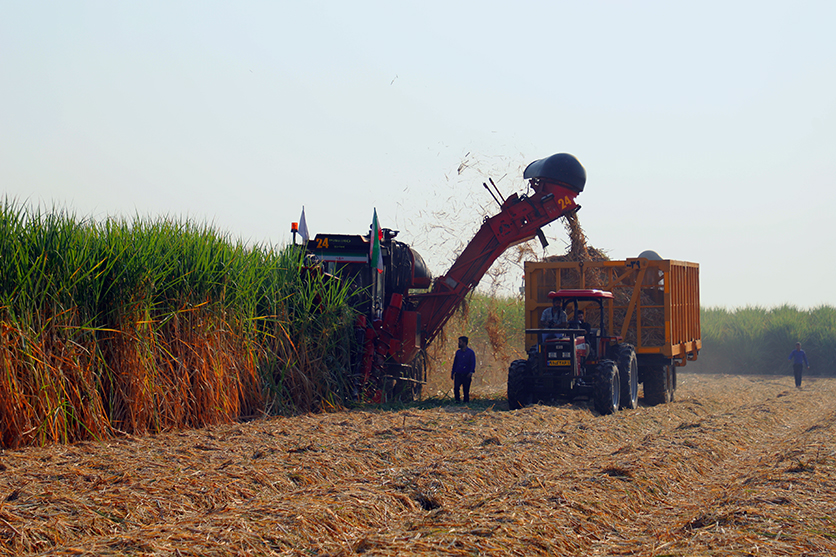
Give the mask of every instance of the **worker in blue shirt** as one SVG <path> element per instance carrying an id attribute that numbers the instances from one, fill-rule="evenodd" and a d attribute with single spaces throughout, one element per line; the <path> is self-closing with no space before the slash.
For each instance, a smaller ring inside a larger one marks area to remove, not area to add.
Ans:
<path id="1" fill-rule="evenodd" d="M 801 343 L 797 341 L 795 349 L 791 353 L 788 360 L 792 361 L 793 368 L 796 388 L 800 388 L 802 380 L 802 373 L 803 367 L 805 364 L 809 371 L 810 367 L 805 353 L 801 348 Z"/>
<path id="2" fill-rule="evenodd" d="M 476 359 L 474 351 L 468 347 L 469 338 L 465 336 L 461 336 L 458 340 L 458 349 L 455 354 L 453 365 L 450 378 L 454 380 L 454 395 L 456 403 L 460 402 L 460 389 L 463 390 L 464 403 L 468 403 L 471 383 L 475 370 Z"/>

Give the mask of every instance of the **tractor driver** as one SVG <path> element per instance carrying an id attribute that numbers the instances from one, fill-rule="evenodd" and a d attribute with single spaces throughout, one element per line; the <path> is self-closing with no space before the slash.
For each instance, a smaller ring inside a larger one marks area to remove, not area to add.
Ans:
<path id="1" fill-rule="evenodd" d="M 540 317 L 540 328 L 553 328 L 564 327 L 567 322 L 567 314 L 560 306 L 561 299 L 557 297 L 556 292 L 552 291 L 547 296 L 552 299 L 552 306 L 544 309 Z"/>
<path id="2" fill-rule="evenodd" d="M 569 326 L 580 329 L 584 329 L 587 335 L 589 335 L 591 331 L 591 327 L 589 323 L 585 321 L 584 314 L 583 310 L 578 310 L 573 320 L 569 321 Z"/>

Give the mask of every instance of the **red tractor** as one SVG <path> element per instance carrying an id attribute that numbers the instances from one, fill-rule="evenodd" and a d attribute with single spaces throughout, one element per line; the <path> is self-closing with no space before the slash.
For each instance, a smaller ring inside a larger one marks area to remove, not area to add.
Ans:
<path id="1" fill-rule="evenodd" d="M 382 229 L 379 239 L 383 264 L 382 273 L 370 265 L 371 235 L 319 234 L 307 243 L 307 251 L 330 273 L 352 282 L 358 289 L 352 303 L 361 314 L 357 324 L 362 350 L 357 359 L 356 373 L 358 389 L 364 399 L 380 401 L 395 397 L 410 400 L 420 395 L 421 386 L 426 382 L 426 350 L 465 298 L 475 287 L 496 259 L 509 247 L 539 237 L 545 244 L 545 237 L 541 228 L 562 216 L 580 209 L 574 199 L 585 188 L 586 171 L 573 155 L 557 154 L 534 162 L 524 170 L 524 178 L 528 180 L 529 190 L 526 194 L 513 194 L 504 200 L 494 184 L 496 195 L 484 184 L 500 205 L 500 213 L 486 219 L 474 237 L 457 258 L 447 273 L 433 280 L 421 256 L 408 245 L 396 240 L 397 230 Z"/>
<path id="2" fill-rule="evenodd" d="M 514 361 L 509 367 L 507 391 L 509 407 L 513 410 L 535 402 L 584 396 L 592 399 L 595 409 L 601 414 L 611 414 L 621 408 L 636 408 L 638 397 L 638 366 L 634 346 L 622 342 L 621 337 L 608 334 L 605 321 L 604 301 L 613 298 L 612 293 L 593 289 L 564 289 L 549 293 L 549 297 L 558 301 L 564 315 L 570 316 L 567 321 L 547 328 L 526 329 L 526 333 L 537 335 L 537 343 L 529 349 L 528 358 Z M 583 310 L 600 318 L 594 325 L 578 319 L 579 313 Z"/>

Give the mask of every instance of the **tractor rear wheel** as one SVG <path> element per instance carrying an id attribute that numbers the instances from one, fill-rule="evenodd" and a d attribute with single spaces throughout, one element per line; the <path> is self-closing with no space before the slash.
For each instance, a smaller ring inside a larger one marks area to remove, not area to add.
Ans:
<path id="1" fill-rule="evenodd" d="M 619 370 L 614 361 L 608 360 L 602 360 L 598 365 L 595 378 L 594 393 L 594 405 L 596 410 L 603 415 L 611 414 L 617 411 L 620 405 L 621 393 L 621 382 L 619 378 Z"/>
<path id="2" fill-rule="evenodd" d="M 635 409 L 638 405 L 638 392 L 639 388 L 638 379 L 638 366 L 637 359 L 634 348 L 628 344 L 621 344 L 616 347 L 616 360 L 620 378 L 621 394 L 620 407 L 627 409 Z"/>
<path id="3" fill-rule="evenodd" d="M 528 361 L 520 359 L 512 362 L 509 368 L 508 375 L 507 394 L 509 409 L 514 410 L 519 409 L 526 405 L 529 401 L 529 395 L 526 388 L 525 379 L 528 372 Z"/>

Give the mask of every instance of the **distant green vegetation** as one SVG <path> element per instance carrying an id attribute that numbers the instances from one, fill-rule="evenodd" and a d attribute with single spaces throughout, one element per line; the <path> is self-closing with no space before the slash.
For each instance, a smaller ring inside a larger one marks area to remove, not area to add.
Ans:
<path id="1" fill-rule="evenodd" d="M 748 307 L 731 310 L 720 308 L 703 308 L 701 315 L 701 325 L 703 348 L 698 362 L 687 365 L 696 371 L 728 373 L 791 374 L 791 369 L 787 359 L 796 342 L 801 342 L 811 364 L 810 374 L 836 376 L 836 308 L 827 305 L 805 310 L 789 305 L 774 308 Z"/>
<path id="2" fill-rule="evenodd" d="M 468 299 L 468 317 L 473 326 L 479 333 L 488 336 L 495 336 L 494 341 L 497 345 L 507 344 L 523 346 L 525 325 L 524 316 L 524 304 L 521 297 L 496 297 L 476 292 Z"/>
<path id="3" fill-rule="evenodd" d="M 78 218 L 65 211 L 31 211 L 5 199 L 0 210 L 0 447 L 101 437 L 115 431 L 139 433 L 215 423 L 268 412 L 317 410 L 346 396 L 353 314 L 346 304 L 344 286 L 324 280 L 322 274 L 301 272 L 302 254 L 292 247 L 245 246 L 207 227 L 173 219 L 95 222 Z"/>
<path id="4" fill-rule="evenodd" d="M 474 291 L 468 297 L 462 307 L 445 327 L 444 338 L 448 341 L 453 340 L 452 346 L 446 346 L 447 342 L 436 342 L 432 347 L 445 367 L 455 351 L 455 339 L 462 334 L 470 338 L 470 344 L 483 359 L 497 360 L 504 369 L 514 354 L 517 358 L 524 349 L 524 303 L 520 297 L 497 297 Z"/>
<path id="5" fill-rule="evenodd" d="M 719 308 L 703 308 L 701 312 L 701 332 L 703 347 L 697 362 L 688 363 L 686 370 L 691 371 L 718 373 L 791 374 L 791 368 L 787 359 L 796 342 L 801 342 L 811 364 L 810 375 L 836 375 L 836 307 L 824 306 L 806 310 L 787 305 L 775 308 L 747 307 L 734 310 Z M 509 346 L 522 347 L 524 326 L 523 301 L 519 298 L 495 298 L 477 293 L 471 298 L 467 326 L 474 337 L 490 344 L 490 337 L 505 339 Z M 490 321 L 496 315 L 502 316 L 498 327 Z"/>

